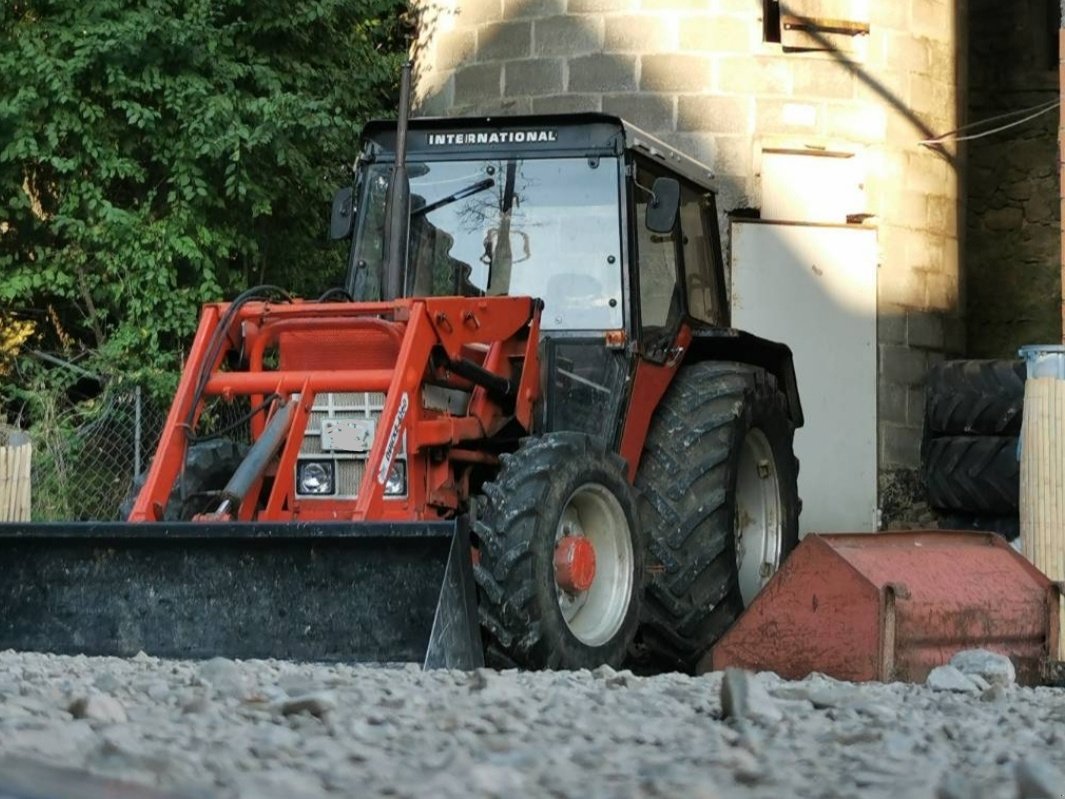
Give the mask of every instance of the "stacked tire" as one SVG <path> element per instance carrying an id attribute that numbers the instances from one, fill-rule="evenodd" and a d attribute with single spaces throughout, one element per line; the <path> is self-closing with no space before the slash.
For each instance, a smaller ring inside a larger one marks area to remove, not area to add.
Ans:
<path id="1" fill-rule="evenodd" d="M 1023 410 L 1025 367 L 1022 360 L 954 360 L 935 365 L 930 371 L 926 382 L 924 439 L 922 455 L 923 477 L 929 503 L 939 514 L 939 526 L 944 529 L 971 529 L 997 532 L 1012 540 L 1018 533 L 1019 462 L 1018 446 Z"/>

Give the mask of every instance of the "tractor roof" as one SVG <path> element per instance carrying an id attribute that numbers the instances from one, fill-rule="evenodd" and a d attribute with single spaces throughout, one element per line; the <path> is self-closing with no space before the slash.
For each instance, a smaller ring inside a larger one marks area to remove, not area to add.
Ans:
<path id="1" fill-rule="evenodd" d="M 620 154 L 626 149 L 636 151 L 659 162 L 668 169 L 710 191 L 713 173 L 710 168 L 621 118 L 604 113 L 582 113 L 546 115 L 414 118 L 409 121 L 408 156 L 414 160 L 460 158 L 504 152 L 541 152 L 545 155 L 567 155 Z M 374 154 L 386 157 L 395 150 L 396 121 L 376 120 L 367 124 L 362 133 L 364 147 Z"/>

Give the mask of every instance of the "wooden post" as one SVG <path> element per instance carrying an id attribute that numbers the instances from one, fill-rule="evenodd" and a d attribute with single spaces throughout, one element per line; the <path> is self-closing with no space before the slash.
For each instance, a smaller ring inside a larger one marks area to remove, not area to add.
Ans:
<path id="1" fill-rule="evenodd" d="M 0 522 L 23 522 L 30 521 L 31 507 L 31 472 L 32 448 L 29 438 L 24 434 L 16 431 L 5 435 L 0 429 Z"/>

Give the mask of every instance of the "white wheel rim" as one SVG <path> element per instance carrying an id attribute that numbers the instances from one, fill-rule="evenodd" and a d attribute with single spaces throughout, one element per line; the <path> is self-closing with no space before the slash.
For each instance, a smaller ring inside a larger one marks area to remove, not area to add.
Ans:
<path id="1" fill-rule="evenodd" d="M 761 430 L 752 429 L 746 435 L 741 449 L 736 484 L 736 508 L 735 537 L 739 587 L 744 606 L 748 606 L 761 589 L 780 566 L 782 535 L 782 519 L 778 472 L 769 441 Z"/>
<path id="2" fill-rule="evenodd" d="M 578 488 L 565 503 L 556 532 L 555 545 L 567 536 L 584 536 L 594 549 L 596 563 L 594 580 L 586 591 L 570 594 L 555 583 L 557 598 L 564 621 L 574 636 L 587 646 L 599 646 L 609 641 L 622 626 L 632 600 L 634 558 L 628 520 L 618 499 L 607 488 L 591 482 Z"/>

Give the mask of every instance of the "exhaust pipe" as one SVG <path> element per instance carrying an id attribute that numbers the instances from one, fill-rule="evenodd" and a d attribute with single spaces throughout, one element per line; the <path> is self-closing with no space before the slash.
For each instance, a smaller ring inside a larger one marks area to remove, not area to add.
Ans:
<path id="1" fill-rule="evenodd" d="M 389 186 L 386 204 L 386 256 L 383 300 L 390 301 L 403 296 L 407 265 L 410 221 L 410 185 L 406 165 L 407 135 L 410 107 L 411 75 L 411 64 L 408 60 L 402 68 L 399 115 L 397 126 L 396 160 Z"/>

